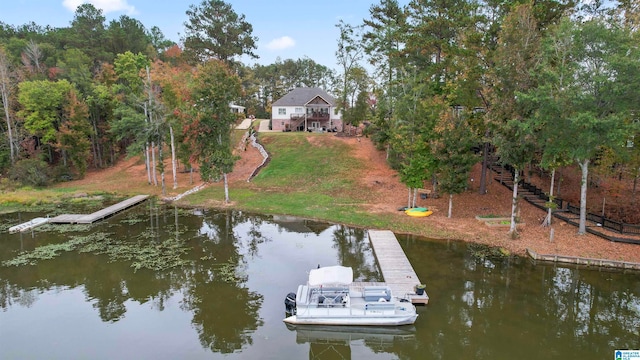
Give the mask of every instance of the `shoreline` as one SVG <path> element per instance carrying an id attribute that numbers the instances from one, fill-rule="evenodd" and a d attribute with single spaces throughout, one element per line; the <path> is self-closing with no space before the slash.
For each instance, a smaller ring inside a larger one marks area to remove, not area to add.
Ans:
<path id="1" fill-rule="evenodd" d="M 563 264 L 571 264 L 591 268 L 593 267 L 610 269 L 629 270 L 640 271 L 640 263 L 633 262 L 619 261 L 604 259 L 599 259 L 578 257 L 552 254 L 539 254 L 527 247 L 526 252 L 529 257 L 535 261 Z"/>

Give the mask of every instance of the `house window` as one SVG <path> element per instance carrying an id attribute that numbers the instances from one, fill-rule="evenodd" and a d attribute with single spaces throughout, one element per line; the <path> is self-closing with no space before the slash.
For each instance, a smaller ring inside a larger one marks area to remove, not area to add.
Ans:
<path id="1" fill-rule="evenodd" d="M 304 113 L 304 112 L 303 108 L 298 108 L 300 107 L 296 108 L 295 109 L 295 113 Z"/>
<path id="2" fill-rule="evenodd" d="M 278 108 L 278 114 L 281 115 L 286 115 L 286 108 Z"/>

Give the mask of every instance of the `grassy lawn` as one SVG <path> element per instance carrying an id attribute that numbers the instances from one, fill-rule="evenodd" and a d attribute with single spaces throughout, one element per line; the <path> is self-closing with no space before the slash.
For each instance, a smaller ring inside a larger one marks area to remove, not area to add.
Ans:
<path id="1" fill-rule="evenodd" d="M 425 226 L 424 222 L 418 222 L 402 214 L 391 216 L 387 214 L 377 214 L 369 212 L 366 203 L 376 203 L 375 195 L 359 186 L 357 180 L 368 171 L 363 162 L 351 156 L 352 145 L 338 141 L 325 134 L 291 133 L 260 133 L 260 140 L 272 156 L 270 163 L 250 183 L 234 184 L 229 189 L 234 208 L 266 214 L 286 214 L 369 228 L 389 229 L 399 232 L 412 233 L 435 237 L 448 237 L 452 236 L 443 231 Z M 182 199 L 180 203 L 187 206 L 221 206 L 221 201 L 224 197 L 222 186 L 211 186 Z M 215 204 L 210 203 L 215 198 Z"/>

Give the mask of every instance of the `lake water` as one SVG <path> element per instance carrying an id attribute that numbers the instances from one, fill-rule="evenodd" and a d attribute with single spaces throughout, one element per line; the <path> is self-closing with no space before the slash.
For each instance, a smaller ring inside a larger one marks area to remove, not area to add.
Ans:
<path id="1" fill-rule="evenodd" d="M 236 211 L 189 210 L 158 206 L 152 200 L 92 226 L 45 226 L 32 233 L 8 234 L 7 227 L 43 214 L 13 214 L 0 216 L 0 316 L 0 359 L 502 359 L 613 359 L 614 349 L 640 349 L 640 278 L 638 274 L 533 264 L 525 258 L 494 258 L 481 247 L 455 241 L 438 241 L 410 236 L 397 236 L 422 282 L 426 282 L 431 304 L 418 307 L 419 316 L 414 326 L 389 329 L 288 329 L 284 323 L 284 297 L 307 279 L 307 271 L 320 265 L 342 265 L 354 267 L 354 277 L 361 281 L 383 281 L 365 230 L 294 218 L 250 214 Z"/>

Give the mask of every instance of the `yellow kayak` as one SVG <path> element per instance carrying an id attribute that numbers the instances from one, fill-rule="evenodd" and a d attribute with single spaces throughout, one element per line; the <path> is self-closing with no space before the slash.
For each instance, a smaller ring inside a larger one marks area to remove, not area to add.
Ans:
<path id="1" fill-rule="evenodd" d="M 429 216 L 434 212 L 430 210 L 414 209 L 408 209 L 404 212 L 408 215 L 414 217 L 425 217 Z"/>

